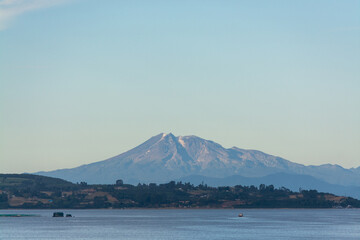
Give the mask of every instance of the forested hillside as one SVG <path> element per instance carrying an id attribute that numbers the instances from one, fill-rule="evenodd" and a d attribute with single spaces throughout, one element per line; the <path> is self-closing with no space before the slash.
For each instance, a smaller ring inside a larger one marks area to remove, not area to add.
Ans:
<path id="1" fill-rule="evenodd" d="M 273 185 L 245 186 L 238 185 L 234 187 L 210 187 L 205 184 L 195 186 L 189 183 L 176 182 L 172 181 L 166 184 L 138 184 L 137 186 L 125 184 L 119 179 L 115 184 L 101 185 L 89 185 L 84 182 L 75 184 L 59 179 L 27 174 L 0 174 L 0 209 L 15 208 L 75 208 L 79 209 L 94 208 L 323 208 L 346 207 L 360 207 L 360 201 L 349 197 L 344 197 L 326 193 L 320 193 L 315 190 L 303 190 L 299 192 L 294 192 L 284 188 L 275 189 Z"/>

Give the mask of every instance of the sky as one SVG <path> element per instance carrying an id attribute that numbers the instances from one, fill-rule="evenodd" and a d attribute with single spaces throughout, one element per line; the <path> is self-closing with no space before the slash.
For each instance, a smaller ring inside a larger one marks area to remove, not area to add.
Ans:
<path id="1" fill-rule="evenodd" d="M 0 0 L 0 173 L 17 173 L 70 168 L 106 159 L 131 149 L 157 134 L 172 132 L 175 136 L 194 135 L 217 142 L 227 148 L 234 147 L 258 150 L 306 165 L 337 164 L 347 168 L 360 166 L 360 1 L 309 1 L 257 1 L 185 0 L 181 1 L 163 0 Z"/>

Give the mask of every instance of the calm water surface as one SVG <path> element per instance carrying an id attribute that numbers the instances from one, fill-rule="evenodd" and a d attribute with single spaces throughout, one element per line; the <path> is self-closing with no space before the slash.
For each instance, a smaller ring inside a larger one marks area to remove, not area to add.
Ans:
<path id="1" fill-rule="evenodd" d="M 37 214 L 39 217 L 28 217 L 10 218 L 0 217 L 0 239 L 149 239 L 261 239 L 360 239 L 360 210 L 356 209 L 301 210 L 275 209 L 270 210 L 259 209 L 255 210 L 59 210 L 73 215 L 73 218 L 52 218 L 53 210 L 0 210 L 0 214 L 20 213 L 25 214 Z M 236 217 L 240 212 L 244 214 L 243 218 Z"/>

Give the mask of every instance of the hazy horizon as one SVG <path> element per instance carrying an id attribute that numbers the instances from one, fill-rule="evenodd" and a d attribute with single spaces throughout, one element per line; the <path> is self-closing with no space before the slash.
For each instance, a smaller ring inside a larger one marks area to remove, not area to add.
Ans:
<path id="1" fill-rule="evenodd" d="M 159 133 L 172 133 L 176 136 L 193 135 L 216 142 L 227 148 L 235 147 L 257 150 L 305 165 L 337 164 L 347 168 L 360 167 L 360 32 L 360 1 L 160 1 L 30 0 L 0 0 L 0 173 L 35 172 L 74 167 L 106 159 L 127 151 Z"/>

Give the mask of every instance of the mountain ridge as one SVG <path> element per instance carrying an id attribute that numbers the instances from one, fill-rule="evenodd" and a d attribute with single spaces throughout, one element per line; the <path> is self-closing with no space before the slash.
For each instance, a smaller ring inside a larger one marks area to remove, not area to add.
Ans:
<path id="1" fill-rule="evenodd" d="M 360 186 L 360 168 L 346 169 L 338 165 L 325 164 L 318 166 L 313 165 L 307 166 L 297 163 L 292 162 L 281 157 L 270 155 L 258 150 L 248 150 L 235 147 L 229 148 L 225 148 L 216 142 L 204 139 L 193 135 L 189 136 L 175 136 L 171 133 L 168 134 L 162 133 L 152 137 L 136 147 L 113 157 L 101 161 L 83 165 L 75 168 L 66 169 L 62 169 L 46 172 L 39 172 L 36 174 L 62 178 L 74 182 L 105 183 L 103 184 L 113 183 L 118 179 L 122 179 L 126 182 L 134 184 L 141 182 L 148 183 L 152 182 L 161 183 L 193 175 L 201 175 L 205 177 L 225 178 L 235 175 L 239 175 L 245 177 L 256 177 L 260 178 L 269 175 L 279 173 L 285 173 L 297 175 L 308 175 L 331 184 L 347 186 Z"/>

